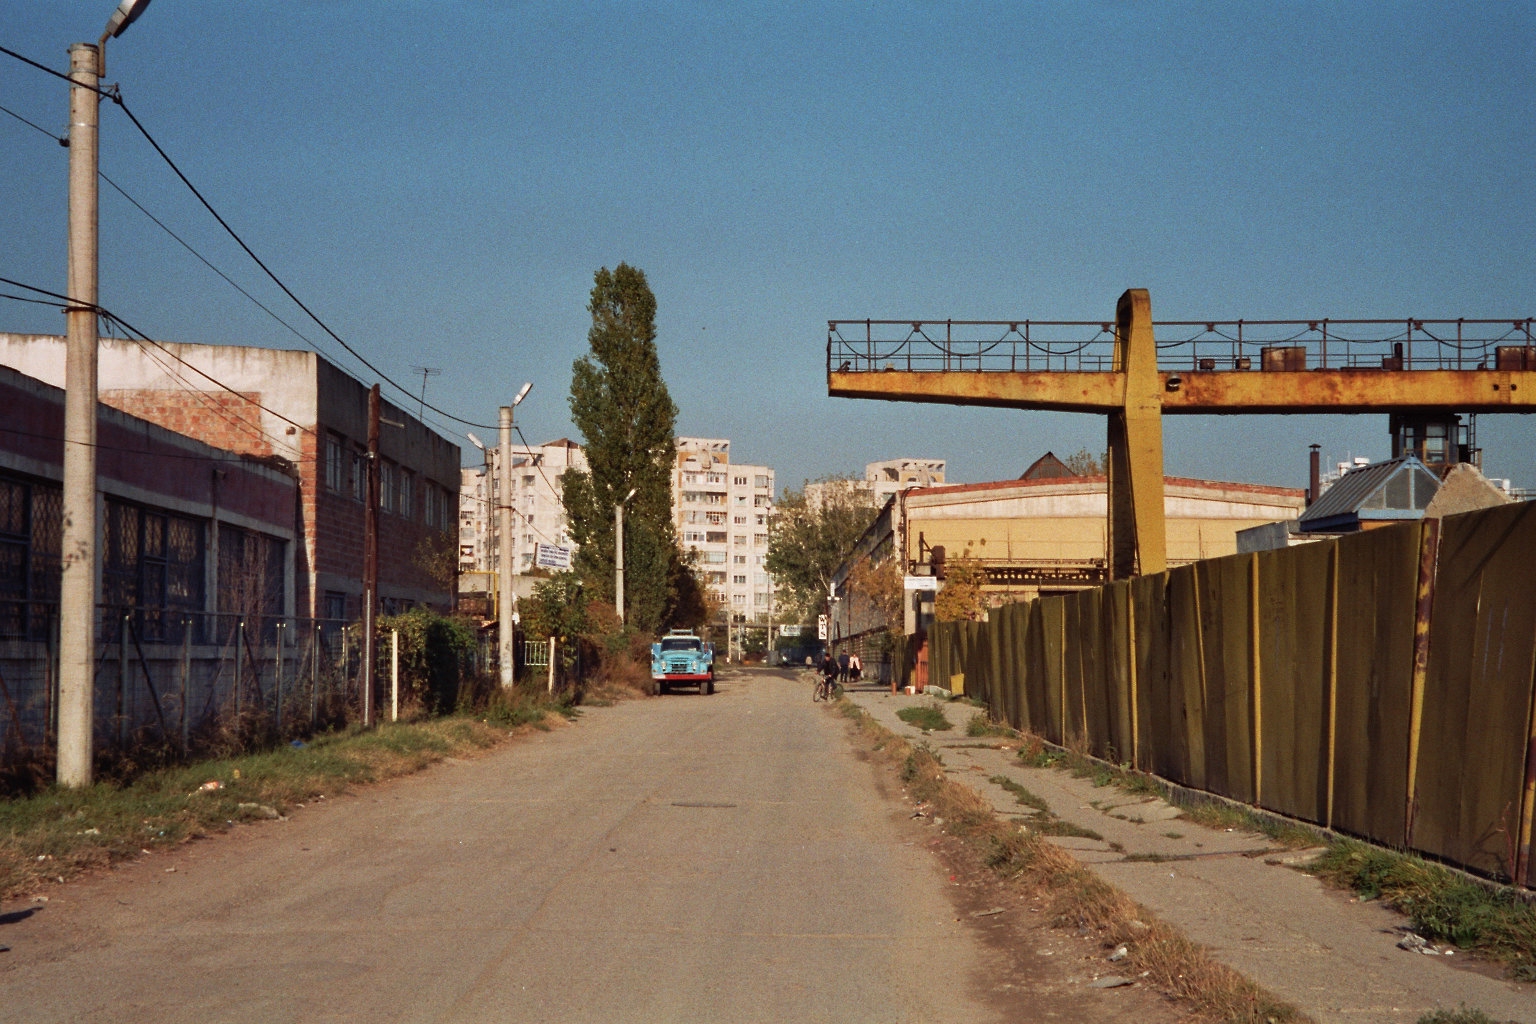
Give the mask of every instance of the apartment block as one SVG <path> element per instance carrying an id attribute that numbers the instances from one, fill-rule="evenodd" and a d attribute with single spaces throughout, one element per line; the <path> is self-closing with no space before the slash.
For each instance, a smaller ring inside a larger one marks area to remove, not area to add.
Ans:
<path id="1" fill-rule="evenodd" d="M 673 476 L 673 493 L 676 530 L 683 550 L 695 558 L 695 568 L 718 605 L 749 622 L 768 622 L 774 611 L 774 586 L 765 566 L 775 487 L 775 473 L 770 467 L 730 462 L 730 440 L 680 437 L 676 439 L 677 461 Z"/>
<path id="2" fill-rule="evenodd" d="M 511 502 L 513 517 L 512 572 L 519 575 L 534 567 L 539 543 L 574 548 L 563 504 L 562 475 L 571 470 L 586 472 L 588 465 L 582 446 L 562 437 L 537 446 L 520 445 L 511 447 Z M 461 472 L 459 532 L 459 563 L 461 572 L 492 573 L 500 570 L 501 562 L 496 523 L 497 504 L 500 492 L 499 454 L 496 448 L 485 448 L 483 466 L 464 468 Z"/>

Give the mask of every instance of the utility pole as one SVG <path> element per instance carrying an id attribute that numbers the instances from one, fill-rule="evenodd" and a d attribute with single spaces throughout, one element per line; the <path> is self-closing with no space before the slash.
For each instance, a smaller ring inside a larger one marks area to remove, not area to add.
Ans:
<path id="1" fill-rule="evenodd" d="M 378 600 L 378 509 L 380 501 L 380 476 L 379 455 L 381 398 L 379 385 L 375 384 L 370 389 L 368 403 L 368 426 L 364 526 L 364 595 L 363 623 L 364 643 L 362 674 L 362 720 L 365 728 L 371 726 L 374 698 L 376 643 L 375 631 Z"/>
<path id="2" fill-rule="evenodd" d="M 514 659 L 515 625 L 512 620 L 513 592 L 512 569 L 514 545 L 511 496 L 512 486 L 511 443 L 514 405 L 500 406 L 498 493 L 496 497 L 498 545 L 498 657 L 500 685 L 505 689 L 513 688 L 515 663 Z"/>
<path id="3" fill-rule="evenodd" d="M 618 618 L 622 627 L 625 621 L 623 509 L 626 503 L 635 495 L 637 488 L 632 488 L 625 497 L 615 504 L 614 512 L 615 522 L 615 605 Z"/>
<path id="4" fill-rule="evenodd" d="M 65 787 L 85 787 L 92 782 L 94 667 L 96 631 L 97 496 L 96 492 L 98 259 L 97 254 L 98 199 L 99 49 L 86 42 L 70 47 L 72 89 L 70 105 L 68 295 L 63 481 L 62 573 L 60 599 L 58 783 Z"/>
<path id="5" fill-rule="evenodd" d="M 82 788 L 92 783 L 93 756 L 97 582 L 97 478 L 96 453 L 98 385 L 98 245 L 99 94 L 107 38 L 119 36 L 147 7 L 149 0 L 124 0 L 113 13 L 97 44 L 78 43 L 71 46 L 67 279 L 65 401 L 63 456 L 58 731 L 55 780 L 65 788 Z"/>

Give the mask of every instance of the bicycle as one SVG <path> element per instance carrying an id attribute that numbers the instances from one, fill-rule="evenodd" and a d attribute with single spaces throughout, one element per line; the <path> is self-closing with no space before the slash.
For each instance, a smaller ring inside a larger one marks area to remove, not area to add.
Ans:
<path id="1" fill-rule="evenodd" d="M 837 685 L 835 677 L 820 674 L 813 693 L 813 702 L 825 700 L 830 701 L 836 697 Z"/>

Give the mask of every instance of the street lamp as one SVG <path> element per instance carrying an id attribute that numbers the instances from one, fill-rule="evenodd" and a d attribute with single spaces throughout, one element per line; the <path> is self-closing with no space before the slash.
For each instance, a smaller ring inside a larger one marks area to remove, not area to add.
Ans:
<path id="1" fill-rule="evenodd" d="M 616 554 L 615 565 L 615 605 L 621 627 L 625 620 L 623 510 L 625 505 L 637 493 L 637 488 L 631 488 L 627 495 L 616 504 L 614 509 Z"/>
<path id="2" fill-rule="evenodd" d="M 506 690 L 514 686 L 514 660 L 515 624 L 510 612 L 514 604 L 512 577 L 513 556 L 511 442 L 514 409 L 528 394 L 533 384 L 527 382 L 517 393 L 510 405 L 500 407 L 499 444 L 501 465 L 499 474 L 500 492 L 497 504 L 499 569 L 498 582 L 498 649 L 500 685 Z"/>
<path id="3" fill-rule="evenodd" d="M 63 788 L 85 787 L 92 782 L 93 703 L 95 683 L 97 520 L 96 452 L 98 385 L 98 138 L 100 87 L 106 39 L 120 35 L 146 8 L 150 0 L 123 0 L 114 12 L 97 44 L 79 43 L 70 46 L 69 212 L 68 229 L 64 450 L 63 459 L 63 552 L 60 603 L 59 715 L 56 779 Z"/>

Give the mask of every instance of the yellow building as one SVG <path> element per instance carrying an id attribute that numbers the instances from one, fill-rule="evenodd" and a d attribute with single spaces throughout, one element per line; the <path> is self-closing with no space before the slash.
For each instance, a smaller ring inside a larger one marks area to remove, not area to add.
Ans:
<path id="1" fill-rule="evenodd" d="M 848 577 L 860 561 L 883 562 L 892 552 L 901 552 L 903 575 L 919 587 L 921 578 L 932 575 L 936 548 L 944 560 L 975 559 L 985 571 L 987 601 L 994 604 L 1101 585 L 1107 580 L 1107 479 L 1102 476 L 1073 476 L 1054 456 L 1046 455 L 1018 480 L 936 486 L 899 492 L 886 505 L 835 578 L 841 595 L 848 590 Z M 1291 488 L 1168 477 L 1164 479 L 1168 565 L 1172 566 L 1237 553 L 1237 532 L 1262 524 L 1296 519 L 1305 507 L 1305 491 Z M 834 607 L 834 637 L 854 637 L 880 627 L 869 604 L 850 593 Z M 915 628 L 918 608 L 929 591 L 909 589 L 905 599 L 907 632 Z"/>

